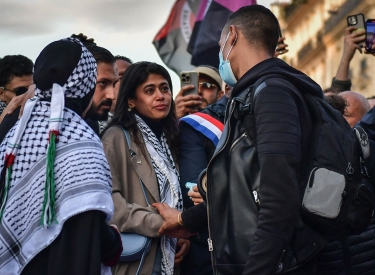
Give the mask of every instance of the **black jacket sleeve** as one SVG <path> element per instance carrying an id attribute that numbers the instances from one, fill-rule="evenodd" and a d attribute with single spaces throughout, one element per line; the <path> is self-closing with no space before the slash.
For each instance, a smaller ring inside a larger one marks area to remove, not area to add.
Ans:
<path id="1" fill-rule="evenodd" d="M 186 182 L 197 183 L 197 179 L 200 173 L 207 167 L 209 160 L 205 151 L 205 141 L 207 138 L 202 134 L 194 129 L 189 125 L 182 121 L 180 124 L 181 135 L 180 162 L 180 183 L 181 191 L 183 195 L 183 202 L 185 208 L 189 208 L 194 205 L 187 194 L 189 190 L 185 186 Z"/>
<path id="2" fill-rule="evenodd" d="M 244 274 L 260 275 L 265 274 L 274 274 L 291 237 L 299 217 L 299 207 L 300 203 L 298 183 L 301 149 L 301 133 L 298 108 L 291 94 L 279 87 L 267 86 L 258 94 L 255 100 L 255 110 L 254 108 L 257 148 L 260 166 L 260 186 L 259 191 L 260 207 L 256 230 L 252 245 L 244 271 Z"/>
<path id="3" fill-rule="evenodd" d="M 203 135 L 184 122 L 181 122 L 180 127 L 182 139 L 180 155 L 180 160 L 181 188 L 185 210 L 182 214 L 184 225 L 189 232 L 194 233 L 202 229 L 207 229 L 207 210 L 205 202 L 195 206 L 188 196 L 188 190 L 185 186 L 185 182 L 192 182 L 196 183 L 199 175 L 207 166 L 209 161 L 205 147 L 205 143 L 207 142 L 207 138 Z"/>
<path id="4" fill-rule="evenodd" d="M 6 135 L 9 131 L 16 123 L 17 122 L 20 110 L 20 107 L 19 107 L 11 114 L 6 114 L 4 118 L 0 125 L 0 144 L 1 144 Z"/>
<path id="5" fill-rule="evenodd" d="M 187 209 L 182 213 L 182 218 L 184 225 L 185 228 L 191 233 L 195 233 L 201 230 L 202 230 L 206 229 L 207 231 L 208 226 L 207 207 L 206 202 L 204 202 L 197 205 Z"/>
<path id="6" fill-rule="evenodd" d="M 26 266 L 21 274 L 24 275 L 55 275 L 80 274 L 101 275 L 101 262 L 113 264 L 117 262 L 118 257 L 122 250 L 121 240 L 119 234 L 106 224 L 104 213 L 97 210 L 93 210 L 78 214 L 68 219 L 64 224 L 62 230 L 57 238 L 48 246 L 36 255 Z"/>
<path id="7" fill-rule="evenodd" d="M 333 77 L 331 86 L 338 89 L 339 90 L 343 92 L 344 91 L 350 91 L 352 83 L 350 79 L 346 80 L 337 80 L 335 77 L 334 79 Z"/>

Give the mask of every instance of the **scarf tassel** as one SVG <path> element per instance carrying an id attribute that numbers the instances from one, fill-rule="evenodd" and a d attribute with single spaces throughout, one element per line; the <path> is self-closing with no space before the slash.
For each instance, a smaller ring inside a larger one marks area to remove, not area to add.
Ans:
<path id="1" fill-rule="evenodd" d="M 2 192 L 0 204 L 0 221 L 2 220 L 3 214 L 5 210 L 5 206 L 7 201 L 8 194 L 10 186 L 11 177 L 12 173 L 12 169 L 15 157 L 13 154 L 6 154 L 5 159 L 5 167 L 6 171 L 5 182 L 4 188 Z"/>
<path id="2" fill-rule="evenodd" d="M 58 223 L 56 217 L 56 204 L 55 191 L 54 168 L 56 152 L 56 146 L 58 131 L 51 130 L 49 134 L 49 145 L 47 151 L 46 179 L 45 183 L 44 192 L 44 199 L 43 203 L 41 224 L 46 228 L 52 225 L 53 222 Z"/>

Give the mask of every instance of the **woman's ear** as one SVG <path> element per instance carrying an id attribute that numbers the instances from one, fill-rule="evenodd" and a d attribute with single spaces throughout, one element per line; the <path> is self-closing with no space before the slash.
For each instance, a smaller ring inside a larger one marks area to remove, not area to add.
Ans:
<path id="1" fill-rule="evenodd" d="M 135 105 L 134 100 L 135 99 L 128 99 L 128 107 L 133 108 L 134 108 Z"/>

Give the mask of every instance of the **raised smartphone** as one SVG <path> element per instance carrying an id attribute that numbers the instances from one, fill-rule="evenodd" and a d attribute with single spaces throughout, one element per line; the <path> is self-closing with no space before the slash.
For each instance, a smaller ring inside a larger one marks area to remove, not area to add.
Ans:
<path id="1" fill-rule="evenodd" d="M 198 72 L 190 71 L 183 71 L 180 73 L 181 87 L 183 87 L 189 85 L 194 85 L 194 88 L 186 91 L 183 95 L 196 94 L 198 95 L 198 84 L 199 74 Z"/>
<path id="2" fill-rule="evenodd" d="M 356 15 L 349 15 L 347 18 L 347 23 L 348 27 L 353 26 L 357 28 L 358 29 L 365 29 L 365 18 L 363 14 L 358 14 Z M 361 47 L 365 47 L 365 41 L 364 41 L 357 44 L 361 46 Z"/>

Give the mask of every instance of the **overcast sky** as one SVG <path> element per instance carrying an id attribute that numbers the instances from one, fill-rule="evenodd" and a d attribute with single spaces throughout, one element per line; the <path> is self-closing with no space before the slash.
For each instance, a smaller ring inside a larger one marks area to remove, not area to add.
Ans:
<path id="1" fill-rule="evenodd" d="M 135 61 L 151 61 L 163 64 L 152 43 L 153 38 L 165 23 L 175 0 L 0 0 L 0 57 L 5 55 L 22 54 L 34 61 L 42 49 L 51 42 L 69 36 L 74 33 L 83 33 L 89 37 L 94 39 L 97 44 L 108 49 L 115 55 L 124 55 Z M 172 77 L 175 94 L 179 89 L 179 80 L 176 74 L 170 71 Z M 258 4 L 268 6 L 274 0 L 258 0 Z"/>

